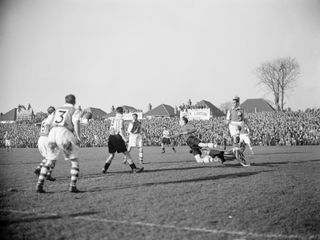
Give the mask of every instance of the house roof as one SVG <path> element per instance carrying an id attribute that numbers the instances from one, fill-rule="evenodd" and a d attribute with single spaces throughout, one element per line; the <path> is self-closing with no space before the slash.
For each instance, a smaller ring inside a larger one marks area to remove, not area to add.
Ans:
<path id="1" fill-rule="evenodd" d="M 89 107 L 88 110 L 90 110 L 92 114 L 94 120 L 95 119 L 100 119 L 104 117 L 107 113 L 104 111 L 98 108 Z"/>
<path id="2" fill-rule="evenodd" d="M 272 112 L 276 110 L 264 99 L 260 98 L 256 98 L 254 99 L 248 99 L 246 100 L 240 105 L 243 110 L 248 113 L 263 112 Z"/>
<path id="3" fill-rule="evenodd" d="M 164 104 L 162 104 L 152 109 L 144 114 L 145 117 L 149 116 L 166 117 L 171 117 L 176 115 L 175 112 L 174 108 L 172 106 Z"/>
<path id="4" fill-rule="evenodd" d="M 205 100 L 203 100 L 195 104 L 195 108 L 196 107 L 202 108 L 201 107 L 205 108 L 209 108 L 212 115 L 214 117 L 224 116 L 225 114 L 219 109 L 210 102 Z"/>
<path id="5" fill-rule="evenodd" d="M 4 114 L 0 116 L 0 122 L 15 121 L 16 121 L 17 115 L 17 108 L 13 108 L 13 109 Z"/>

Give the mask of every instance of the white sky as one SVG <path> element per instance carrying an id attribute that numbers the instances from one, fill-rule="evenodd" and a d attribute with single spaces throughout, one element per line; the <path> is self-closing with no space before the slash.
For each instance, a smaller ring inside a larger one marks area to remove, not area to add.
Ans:
<path id="1" fill-rule="evenodd" d="M 164 103 L 174 106 L 186 103 L 189 98 L 195 103 L 202 100 L 209 100 L 218 107 L 223 103 L 230 101 L 234 95 L 239 95 L 242 101 L 248 98 L 265 98 L 273 101 L 273 97 L 257 85 L 258 80 L 253 71 L 262 63 L 280 57 L 295 57 L 301 68 L 301 74 L 296 87 L 288 94 L 287 105 L 295 110 L 311 107 L 320 107 L 320 0 L 146 0 L 8 0 L 0 2 L 0 97 L 0 112 L 6 112 L 20 104 L 31 104 L 35 111 L 45 111 L 49 105 L 59 106 L 64 103 L 64 96 L 70 93 L 76 94 L 78 104 L 84 107 L 98 107 L 109 113 L 111 106 L 129 105 L 146 111 L 149 103 L 154 107 Z"/>

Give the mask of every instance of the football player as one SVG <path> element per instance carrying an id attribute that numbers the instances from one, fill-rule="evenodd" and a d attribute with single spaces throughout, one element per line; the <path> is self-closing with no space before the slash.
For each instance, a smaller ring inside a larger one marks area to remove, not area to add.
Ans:
<path id="1" fill-rule="evenodd" d="M 65 104 L 61 107 L 57 108 L 55 112 L 52 127 L 48 136 L 48 149 L 47 160 L 45 164 L 41 169 L 39 177 L 36 188 L 36 191 L 41 193 L 45 192 L 43 188 L 46 175 L 47 175 L 48 170 L 52 165 L 52 161 L 55 161 L 58 157 L 60 151 L 63 151 L 66 160 L 70 160 L 71 164 L 71 168 L 70 172 L 71 176 L 71 180 L 69 188 L 69 191 L 75 193 L 79 192 L 76 186 L 79 175 L 79 163 L 80 135 L 80 118 L 83 113 L 82 111 L 75 108 L 76 101 L 76 97 L 71 94 L 65 97 Z"/>
<path id="2" fill-rule="evenodd" d="M 250 132 L 250 130 L 247 124 L 246 124 L 241 128 L 240 135 L 240 143 L 242 143 L 242 142 L 247 145 L 248 145 L 249 148 L 253 156 L 254 153 L 253 148 L 251 144 L 251 141 L 249 136 Z"/>
<path id="3" fill-rule="evenodd" d="M 139 173 L 143 171 L 144 169 L 143 167 L 139 168 L 137 168 L 131 157 L 131 156 L 127 149 L 126 144 L 128 140 L 125 136 L 123 115 L 124 111 L 122 107 L 117 107 L 116 110 L 116 115 L 110 126 L 110 135 L 108 139 L 108 143 L 109 155 L 102 169 L 102 173 L 107 173 L 108 168 L 109 168 L 114 157 L 116 152 L 119 153 L 123 153 L 126 157 L 127 162 L 128 162 L 130 167 L 131 167 L 133 173 Z"/>
<path id="4" fill-rule="evenodd" d="M 240 108 L 240 98 L 237 96 L 236 95 L 233 99 L 232 104 L 232 108 L 227 111 L 226 120 L 226 124 L 228 125 L 230 134 L 233 139 L 234 147 L 238 147 L 239 142 L 240 138 L 240 133 L 242 125 L 243 127 L 244 121 L 244 113 L 243 109 Z"/>
<path id="5" fill-rule="evenodd" d="M 5 149 L 6 147 L 7 152 L 11 151 L 12 153 L 13 149 L 12 151 L 11 140 L 11 134 L 7 131 L 6 130 L 4 137 Z"/>
<path id="6" fill-rule="evenodd" d="M 41 123 L 40 132 L 40 136 L 38 140 L 38 149 L 40 153 L 43 157 L 44 158 L 41 163 L 37 167 L 34 172 L 36 175 L 40 175 L 41 167 L 44 166 L 47 160 L 48 144 L 48 137 L 54 117 L 55 109 L 52 105 L 47 110 L 48 115 Z M 51 165 L 47 172 L 46 179 L 51 181 L 55 181 L 55 179 L 51 175 L 56 162 L 57 161 L 53 160 Z"/>
<path id="7" fill-rule="evenodd" d="M 161 142 L 161 146 L 162 152 L 160 153 L 165 153 L 165 146 L 171 146 L 173 151 L 176 152 L 175 148 L 173 144 L 173 142 L 171 145 L 170 132 L 165 125 L 164 127 L 163 125 L 163 130 Z"/>
<path id="8" fill-rule="evenodd" d="M 185 117 L 181 117 L 180 124 L 181 128 L 179 132 L 171 136 L 173 138 L 178 137 L 184 135 L 188 136 L 186 141 L 191 150 L 190 151 L 194 156 L 197 163 L 203 163 L 214 162 L 218 161 L 222 163 L 228 160 L 232 160 L 237 159 L 242 166 L 250 166 L 246 162 L 243 153 L 240 149 L 233 149 L 229 151 L 222 151 L 214 148 L 217 146 L 213 143 L 203 143 L 200 139 L 193 135 L 197 130 L 190 124 L 188 124 L 188 119 Z M 207 151 L 202 151 L 204 149 Z"/>
<path id="9" fill-rule="evenodd" d="M 175 138 L 180 136 L 183 135 L 187 136 L 186 144 L 191 148 L 190 152 L 194 155 L 196 162 L 201 163 L 213 162 L 211 155 L 202 156 L 202 153 L 201 148 L 213 148 L 215 144 L 211 143 L 206 143 L 200 142 L 202 141 L 193 134 L 196 132 L 196 128 L 189 123 L 188 124 L 188 119 L 184 116 L 180 119 L 179 123 L 181 127 L 180 130 L 176 133 L 170 136 L 171 138 Z"/>
<path id="10" fill-rule="evenodd" d="M 134 147 L 138 147 L 139 154 L 139 158 L 140 164 L 143 164 L 143 143 L 142 130 L 141 123 L 138 119 L 138 115 L 135 113 L 131 116 L 133 116 L 133 121 L 129 123 L 127 132 L 129 132 L 129 139 L 127 151 L 130 153 L 131 149 Z M 126 155 L 124 158 L 124 163 L 126 163 L 127 162 Z"/>

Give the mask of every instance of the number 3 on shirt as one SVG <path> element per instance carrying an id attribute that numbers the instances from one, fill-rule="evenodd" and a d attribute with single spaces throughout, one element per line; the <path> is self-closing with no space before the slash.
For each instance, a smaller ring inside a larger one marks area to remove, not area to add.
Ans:
<path id="1" fill-rule="evenodd" d="M 55 124 L 60 126 L 64 126 L 65 121 L 67 113 L 68 113 L 68 110 L 64 109 L 58 109 L 56 113 L 54 118 L 54 122 Z"/>

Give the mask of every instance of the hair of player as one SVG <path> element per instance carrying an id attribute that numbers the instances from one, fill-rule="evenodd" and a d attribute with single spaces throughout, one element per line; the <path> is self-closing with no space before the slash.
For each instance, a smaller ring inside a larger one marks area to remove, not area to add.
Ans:
<path id="1" fill-rule="evenodd" d="M 233 98 L 233 102 L 234 101 L 238 103 L 240 102 L 240 97 L 236 96 Z"/>
<path id="2" fill-rule="evenodd" d="M 50 114 L 54 112 L 55 111 L 55 107 L 51 106 L 47 109 L 48 114 Z"/>
<path id="3" fill-rule="evenodd" d="M 70 104 L 75 105 L 76 101 L 76 97 L 72 94 L 70 94 L 65 97 L 65 102 Z"/>
<path id="4" fill-rule="evenodd" d="M 136 116 L 136 118 L 138 118 L 138 114 L 134 113 L 133 112 L 132 116 Z"/>
<path id="5" fill-rule="evenodd" d="M 117 107 L 116 110 L 117 113 L 122 114 L 124 113 L 124 111 L 122 107 Z"/>
<path id="6" fill-rule="evenodd" d="M 188 123 L 188 119 L 184 116 L 183 115 L 182 119 L 185 123 L 186 125 Z"/>

